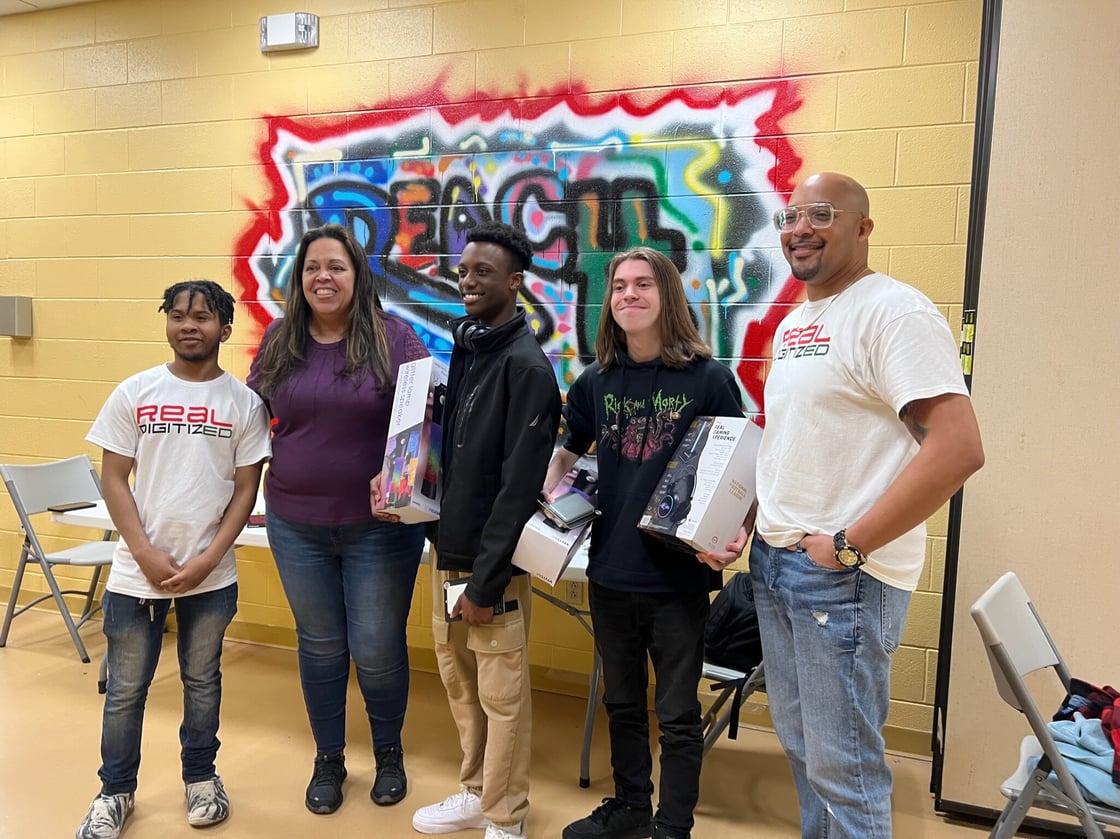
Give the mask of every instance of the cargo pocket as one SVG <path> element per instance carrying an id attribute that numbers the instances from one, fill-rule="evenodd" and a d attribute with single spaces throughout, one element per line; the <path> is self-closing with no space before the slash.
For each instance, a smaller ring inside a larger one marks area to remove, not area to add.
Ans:
<path id="1" fill-rule="evenodd" d="M 478 687 L 480 698 L 492 704 L 519 703 L 521 698 L 526 648 L 525 628 L 521 614 L 517 612 L 496 616 L 492 624 L 468 627 L 467 647 L 476 654 L 478 665 Z"/>

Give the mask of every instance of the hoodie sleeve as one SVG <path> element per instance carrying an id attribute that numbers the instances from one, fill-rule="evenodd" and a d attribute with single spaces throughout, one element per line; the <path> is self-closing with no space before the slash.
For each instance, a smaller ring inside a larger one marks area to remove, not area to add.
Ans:
<path id="1" fill-rule="evenodd" d="M 491 606 L 499 601 L 512 576 L 512 556 L 525 524 L 537 509 L 537 497 L 544 480 L 554 447 L 560 412 L 560 397 L 555 377 L 550 369 L 534 365 L 520 371 L 512 382 L 511 392 L 517 395 L 506 407 L 506 432 L 501 473 L 501 485 L 482 532 L 479 553 L 473 564 L 473 573 L 465 594 L 476 606 Z"/>
<path id="2" fill-rule="evenodd" d="M 595 417 L 590 385 L 593 376 L 597 376 L 597 364 L 584 370 L 569 389 L 563 410 L 564 420 L 564 434 L 560 444 L 565 448 L 579 455 L 585 454 L 596 440 Z"/>

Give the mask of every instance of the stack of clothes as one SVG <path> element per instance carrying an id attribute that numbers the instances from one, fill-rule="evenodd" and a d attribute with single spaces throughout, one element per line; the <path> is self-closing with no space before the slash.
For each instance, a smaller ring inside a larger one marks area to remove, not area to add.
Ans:
<path id="1" fill-rule="evenodd" d="M 1120 809 L 1120 692 L 1109 686 L 1101 688 L 1077 679 L 1071 679 L 1070 692 L 1048 727 L 1059 751 L 1065 758 L 1069 768 L 1087 800 Z"/>

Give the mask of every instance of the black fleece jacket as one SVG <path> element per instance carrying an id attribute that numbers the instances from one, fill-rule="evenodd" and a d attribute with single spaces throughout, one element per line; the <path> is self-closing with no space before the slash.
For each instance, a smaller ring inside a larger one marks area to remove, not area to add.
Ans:
<path id="1" fill-rule="evenodd" d="M 722 587 L 721 575 L 694 557 L 638 530 L 637 524 L 673 453 L 694 418 L 701 416 L 743 416 L 739 388 L 729 368 L 711 359 L 696 359 L 683 368 L 670 368 L 659 359 L 639 364 L 620 352 L 620 362 L 602 373 L 596 362 L 584 370 L 569 390 L 564 412 L 566 431 L 563 446 L 576 454 L 584 454 L 593 443 L 598 443 L 598 507 L 601 512 L 592 529 L 588 576 L 593 582 L 615 590 L 657 593 L 713 591 Z"/>
<path id="2" fill-rule="evenodd" d="M 527 326 L 522 310 L 511 320 L 491 329 L 475 330 L 473 337 L 462 338 L 471 322 L 465 317 L 451 323 L 455 344 L 451 359 L 443 427 L 441 471 L 443 483 L 440 518 L 436 526 L 437 568 L 473 573 L 465 594 L 476 606 L 487 607 L 498 603 L 513 573 L 525 573 L 512 566 L 512 555 L 525 524 L 537 508 L 537 501 L 554 448 L 562 405 L 554 371 Z"/>

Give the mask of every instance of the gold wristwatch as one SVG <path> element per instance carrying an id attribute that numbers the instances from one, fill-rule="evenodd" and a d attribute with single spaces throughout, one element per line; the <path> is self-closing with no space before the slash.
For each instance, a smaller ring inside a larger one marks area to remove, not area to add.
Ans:
<path id="1" fill-rule="evenodd" d="M 847 540 L 844 528 L 835 534 L 833 539 L 836 561 L 846 568 L 857 568 L 865 564 L 867 560 L 864 554 Z"/>

